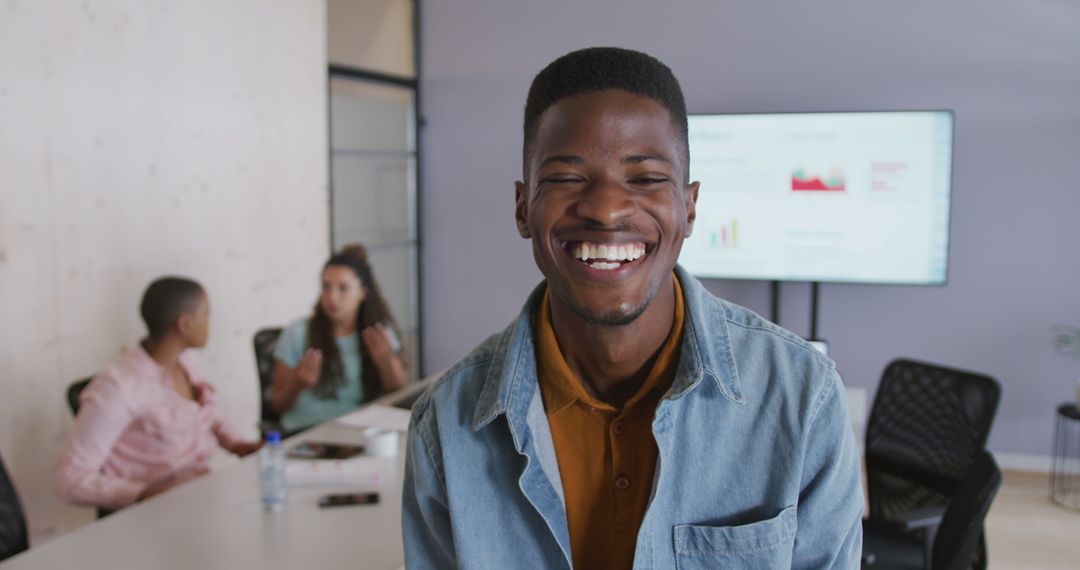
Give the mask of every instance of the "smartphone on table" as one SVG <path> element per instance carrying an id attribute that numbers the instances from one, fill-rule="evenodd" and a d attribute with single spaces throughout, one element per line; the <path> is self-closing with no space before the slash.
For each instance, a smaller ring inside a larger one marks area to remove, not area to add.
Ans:
<path id="1" fill-rule="evenodd" d="M 374 492 L 367 493 L 353 493 L 331 494 L 320 497 L 318 504 L 320 508 L 376 504 L 379 502 L 379 494 Z"/>
<path id="2" fill-rule="evenodd" d="M 346 459 L 360 454 L 364 452 L 364 446 L 360 445 L 354 445 L 312 441 L 302 441 L 288 448 L 288 457 L 294 459 Z"/>

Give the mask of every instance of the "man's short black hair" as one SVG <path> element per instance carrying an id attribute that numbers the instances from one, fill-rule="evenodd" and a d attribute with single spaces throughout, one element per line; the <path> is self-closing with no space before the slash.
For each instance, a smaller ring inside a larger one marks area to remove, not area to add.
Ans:
<path id="1" fill-rule="evenodd" d="M 140 312 L 151 337 L 158 338 L 165 335 L 181 314 L 192 312 L 201 298 L 205 293 L 201 285 L 194 281 L 186 278 L 169 276 L 160 278 L 152 282 L 147 288 L 143 295 L 140 307 Z"/>
<path id="2" fill-rule="evenodd" d="M 680 86 L 671 69 L 655 58 L 644 53 L 628 49 L 609 47 L 594 47 L 571 52 L 553 61 L 535 77 L 528 93 L 524 121 L 523 170 L 527 181 L 529 159 L 536 137 L 540 118 L 547 109 L 566 97 L 608 90 L 620 90 L 650 98 L 667 109 L 680 140 L 685 168 L 689 168 L 687 121 L 685 100 Z"/>

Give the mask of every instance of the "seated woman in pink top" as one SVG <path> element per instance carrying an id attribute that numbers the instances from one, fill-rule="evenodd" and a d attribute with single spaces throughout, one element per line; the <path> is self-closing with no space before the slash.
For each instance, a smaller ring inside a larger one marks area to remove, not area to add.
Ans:
<path id="1" fill-rule="evenodd" d="M 218 445 L 241 457 L 258 449 L 260 443 L 242 440 L 223 419 L 213 401 L 213 388 L 206 382 L 187 349 L 206 345 L 209 315 L 208 297 L 198 283 L 184 278 L 168 277 L 156 280 L 145 290 L 140 309 L 150 336 L 122 354 L 91 381 L 80 397 L 80 408 L 70 440 L 57 465 L 55 473 L 56 489 L 63 500 L 115 510 L 162 492 L 208 472 L 208 461 Z"/>

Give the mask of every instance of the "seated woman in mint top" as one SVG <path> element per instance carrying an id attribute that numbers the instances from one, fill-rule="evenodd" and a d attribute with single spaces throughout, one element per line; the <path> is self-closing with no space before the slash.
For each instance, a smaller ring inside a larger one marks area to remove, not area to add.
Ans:
<path id="1" fill-rule="evenodd" d="M 294 322 L 285 328 L 278 341 L 274 354 L 276 360 L 270 400 L 272 408 L 280 414 L 282 427 L 287 431 L 302 429 L 345 414 L 362 403 L 403 387 L 406 382 L 405 366 L 400 355 L 400 346 L 394 320 L 375 280 L 364 247 L 358 244 L 347 246 L 328 260 L 322 271 L 321 292 L 312 316 Z"/>

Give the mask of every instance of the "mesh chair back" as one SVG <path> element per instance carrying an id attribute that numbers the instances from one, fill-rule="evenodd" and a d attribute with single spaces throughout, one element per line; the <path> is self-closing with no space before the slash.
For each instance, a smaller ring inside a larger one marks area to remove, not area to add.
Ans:
<path id="1" fill-rule="evenodd" d="M 901 514 L 920 507 L 945 505 L 979 453 L 984 449 L 1000 398 L 1000 384 L 986 375 L 946 368 L 930 364 L 902 359 L 890 363 L 883 374 L 868 422 L 866 440 L 866 460 L 870 518 L 892 520 Z"/>
<path id="2" fill-rule="evenodd" d="M 88 385 L 92 379 L 92 376 L 77 380 L 68 386 L 66 393 L 66 399 L 73 416 L 77 416 L 80 406 L 80 396 L 82 392 Z"/>
<path id="3" fill-rule="evenodd" d="M 2 459 L 0 459 L 0 561 L 20 553 L 28 548 L 28 537 L 25 519 L 21 504 L 13 485 L 4 466 Z"/>
<path id="4" fill-rule="evenodd" d="M 270 390 L 273 379 L 274 364 L 273 353 L 282 330 L 281 328 L 267 328 L 258 331 L 255 335 L 253 340 L 256 362 L 258 370 L 260 391 L 261 420 L 265 423 L 276 423 L 280 421 L 279 414 L 273 411 L 269 403 Z"/>
<path id="5" fill-rule="evenodd" d="M 938 570 L 966 570 L 970 565 L 979 545 L 984 520 L 1002 482 L 1002 475 L 991 454 L 984 450 L 978 453 L 968 473 L 958 487 L 945 512 L 937 532 L 933 549 L 933 569 Z"/>

